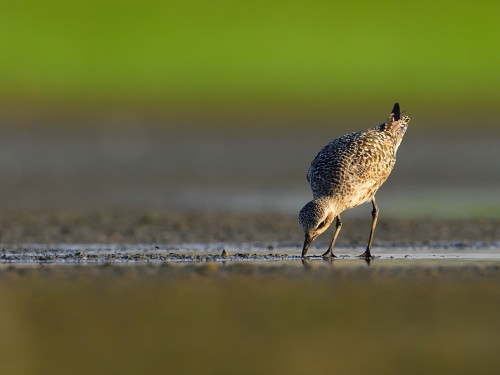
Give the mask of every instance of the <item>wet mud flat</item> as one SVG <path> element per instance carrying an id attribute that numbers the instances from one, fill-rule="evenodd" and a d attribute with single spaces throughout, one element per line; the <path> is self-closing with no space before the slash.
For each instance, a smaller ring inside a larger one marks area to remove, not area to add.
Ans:
<path id="1" fill-rule="evenodd" d="M 262 212 L 255 213 L 196 210 L 108 209 L 41 211 L 3 210 L 0 214 L 0 245 L 14 247 L 19 244 L 150 244 L 149 250 L 160 244 L 171 246 L 178 244 L 202 244 L 213 249 L 220 244 L 235 244 L 247 250 L 252 246 L 259 248 L 296 248 L 303 244 L 303 234 L 297 222 L 298 207 L 296 212 L 291 214 Z M 419 218 L 405 218 L 380 215 L 373 245 L 381 247 L 419 247 L 426 246 L 489 247 L 500 241 L 500 218 L 496 217 L 457 219 L 429 217 Z M 362 217 L 344 215 L 344 224 L 337 243 L 342 248 L 365 245 L 368 238 L 371 217 L 368 208 Z M 334 232 L 332 227 L 313 243 L 326 249 Z M 369 207 L 362 205 L 361 211 Z"/>
<path id="2" fill-rule="evenodd" d="M 370 260 L 359 258 L 362 248 L 338 248 L 334 258 L 323 258 L 321 248 L 313 247 L 306 258 L 301 258 L 301 249 L 287 246 L 267 248 L 243 245 L 219 244 L 215 245 L 197 244 L 169 245 L 129 245 L 95 244 L 52 245 L 34 244 L 16 247 L 4 246 L 0 257 L 0 277 L 10 278 L 14 275 L 36 275 L 41 278 L 59 278 L 108 279 L 183 280 L 192 278 L 231 279 L 247 278 L 250 283 L 267 278 L 289 280 L 331 280 L 335 282 L 354 282 L 373 280 L 378 282 L 401 281 L 422 282 L 452 280 L 460 282 L 494 280 L 500 283 L 500 243 L 489 246 L 466 246 L 451 243 L 443 246 L 397 247 L 373 248 L 374 255 Z"/>
<path id="3" fill-rule="evenodd" d="M 92 257 L 82 259 L 77 255 L 71 258 L 67 255 L 56 261 L 37 260 L 0 262 L 0 278 L 6 280 L 22 278 L 48 280 L 59 280 L 63 282 L 78 280 L 93 283 L 100 281 L 123 282 L 124 286 L 131 282 L 182 282 L 199 279 L 203 282 L 207 281 L 224 280 L 228 281 L 245 279 L 248 285 L 266 280 L 273 281 L 280 280 L 292 283 L 302 280 L 308 282 L 357 283 L 364 282 L 413 284 L 435 282 L 439 283 L 455 281 L 459 284 L 470 282 L 489 282 L 500 283 L 500 255 L 488 253 L 464 254 L 433 254 L 425 253 L 409 255 L 392 253 L 374 257 L 370 260 L 360 259 L 353 255 L 342 255 L 333 260 L 314 256 L 302 260 L 299 255 L 276 254 L 236 253 L 227 257 L 222 257 L 211 255 L 173 254 L 143 258 L 139 261 L 132 255 L 120 255 L 113 258 L 106 256 L 99 259 Z"/>
<path id="4" fill-rule="evenodd" d="M 335 252 L 337 256 L 332 262 L 324 261 L 321 255 L 328 245 L 331 233 L 327 232 L 316 241 L 307 254 L 308 258 L 304 261 L 300 258 L 303 235 L 297 225 L 295 215 L 258 213 L 250 214 L 177 211 L 168 212 L 134 211 L 102 211 L 89 213 L 77 212 L 22 214 L 0 217 L 2 227 L 1 236 L 4 243 L 0 245 L 0 264 L 14 266 L 31 264 L 134 265 L 148 264 L 165 265 L 177 265 L 176 274 L 187 273 L 206 263 L 224 273 L 234 265 L 237 270 L 247 265 L 258 273 L 261 268 L 281 267 L 285 270 L 310 266 L 321 268 L 329 264 L 335 269 L 360 269 L 367 264 L 357 257 L 364 249 L 370 219 L 347 218 Z M 480 268 L 487 264 L 495 266 L 500 260 L 500 220 L 493 218 L 467 220 L 411 219 L 381 218 L 377 229 L 373 251 L 374 257 L 368 266 L 373 269 L 452 267 L 465 264 Z"/>
<path id="5" fill-rule="evenodd" d="M 397 264 L 414 263 L 432 264 L 432 261 L 451 264 L 462 262 L 472 263 L 481 261 L 500 262 L 500 241 L 487 246 L 481 244 L 469 245 L 453 243 L 430 246 L 390 246 L 372 249 L 374 256 L 369 260 L 358 257 L 363 248 L 337 248 L 334 258 L 321 257 L 321 248 L 313 247 L 304 259 L 301 255 L 301 249 L 281 245 L 262 247 L 249 245 L 219 244 L 183 244 L 173 245 L 163 244 L 157 245 L 141 244 L 131 245 L 109 244 L 49 244 L 1 245 L 0 264 L 27 264 L 31 263 L 50 264 L 100 264 L 113 263 L 117 264 L 166 263 L 178 264 L 201 263 L 250 263 L 260 265 L 279 262 L 292 265 L 321 261 L 338 265 L 359 263 L 389 265 L 393 262 Z"/>

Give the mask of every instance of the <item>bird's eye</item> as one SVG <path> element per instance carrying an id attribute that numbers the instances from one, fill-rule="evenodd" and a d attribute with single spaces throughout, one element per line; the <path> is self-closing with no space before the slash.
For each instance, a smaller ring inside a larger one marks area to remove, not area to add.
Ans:
<path id="1" fill-rule="evenodd" d="M 318 226 L 317 229 L 319 229 L 323 228 L 326 224 L 326 220 L 322 221 Z"/>

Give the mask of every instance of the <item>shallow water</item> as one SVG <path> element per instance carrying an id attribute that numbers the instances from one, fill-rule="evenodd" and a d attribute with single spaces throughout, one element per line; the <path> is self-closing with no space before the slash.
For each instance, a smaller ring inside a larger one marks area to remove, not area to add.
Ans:
<path id="1" fill-rule="evenodd" d="M 304 262 L 315 263 L 332 263 L 336 266 L 346 266 L 368 264 L 372 266 L 411 266 L 454 265 L 468 263 L 479 263 L 500 264 L 500 244 L 485 246 L 469 246 L 461 244 L 442 244 L 438 246 L 422 246 L 400 247 L 396 246 L 376 248 L 372 250 L 374 257 L 369 261 L 357 257 L 362 252 L 362 248 L 339 248 L 335 251 L 336 257 L 332 259 L 324 259 L 321 255 L 323 249 L 311 248 L 305 260 L 301 259 L 301 249 L 296 247 L 279 246 L 263 247 L 248 245 L 220 244 L 206 245 L 208 244 L 194 244 L 164 245 L 74 244 L 29 244 L 18 246 L 1 245 L 3 250 L 0 256 L 0 263 L 11 264 L 41 263 L 46 264 L 83 264 L 123 263 L 130 264 L 153 263 L 175 263 L 179 264 L 190 263 L 257 263 L 262 266 L 268 263 L 278 263 L 301 266 Z"/>

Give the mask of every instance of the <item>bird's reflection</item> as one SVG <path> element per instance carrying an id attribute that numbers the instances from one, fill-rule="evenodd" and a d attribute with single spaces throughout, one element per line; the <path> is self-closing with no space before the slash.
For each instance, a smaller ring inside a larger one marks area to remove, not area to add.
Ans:
<path id="1" fill-rule="evenodd" d="M 339 258 L 335 256 L 331 257 L 329 257 L 315 258 L 305 257 L 301 259 L 301 262 L 305 270 L 310 270 L 314 267 L 310 264 L 316 260 L 320 260 L 328 264 L 333 268 L 335 262 L 346 258 L 351 259 L 350 257 L 341 257 Z M 359 259 L 363 260 L 368 267 L 370 266 L 372 261 L 374 257 L 356 257 L 356 259 Z"/>

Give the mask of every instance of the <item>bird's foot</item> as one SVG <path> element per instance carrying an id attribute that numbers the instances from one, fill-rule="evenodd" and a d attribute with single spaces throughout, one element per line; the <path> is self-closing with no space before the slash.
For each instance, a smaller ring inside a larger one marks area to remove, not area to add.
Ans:
<path id="1" fill-rule="evenodd" d="M 332 258 L 336 258 L 335 254 L 333 254 L 332 250 L 329 248 L 326 252 L 322 254 L 322 257 L 326 259 Z"/>
<path id="2" fill-rule="evenodd" d="M 369 249 L 367 249 L 364 253 L 358 256 L 360 258 L 369 259 L 373 258 L 372 257 L 371 253 Z"/>

